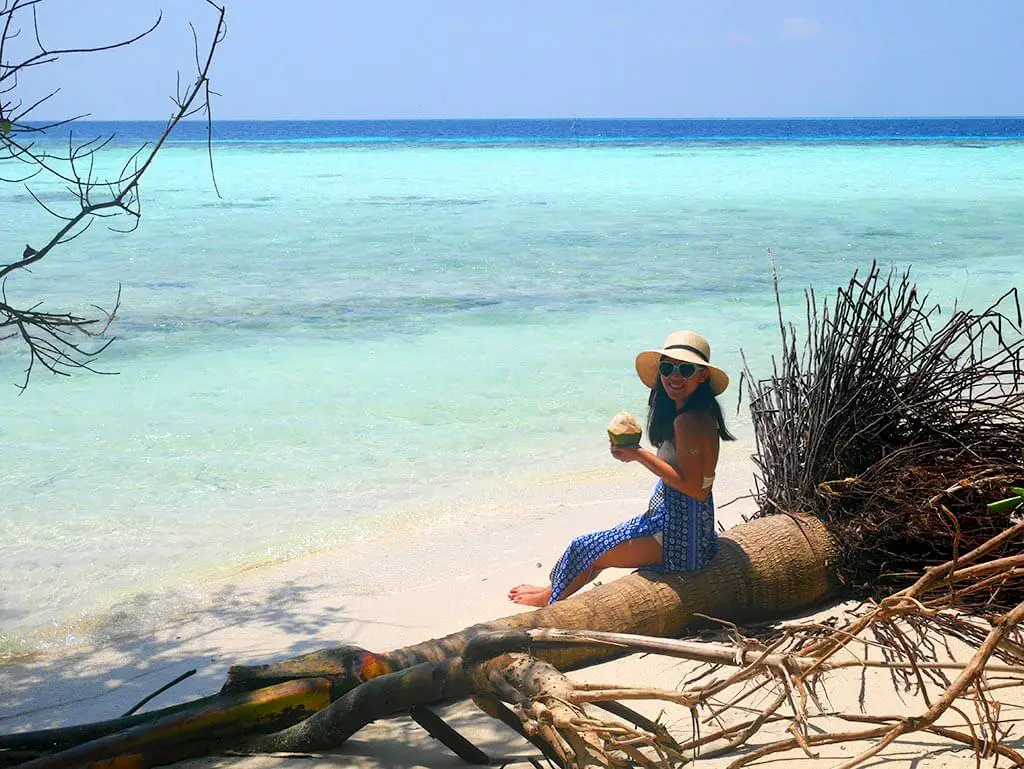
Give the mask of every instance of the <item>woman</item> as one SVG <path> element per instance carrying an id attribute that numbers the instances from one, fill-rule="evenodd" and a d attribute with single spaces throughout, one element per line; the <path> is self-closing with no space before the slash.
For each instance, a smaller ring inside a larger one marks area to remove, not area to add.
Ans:
<path id="1" fill-rule="evenodd" d="M 509 599 L 519 604 L 542 606 L 572 595 L 606 567 L 645 568 L 667 571 L 693 571 L 707 565 L 718 551 L 712 491 L 721 440 L 735 440 L 726 428 L 722 411 L 715 397 L 725 390 L 730 380 L 724 371 L 712 365 L 710 344 L 700 335 L 689 330 L 671 333 L 661 349 L 640 352 L 634 365 L 641 380 L 650 389 L 647 434 L 657 454 L 637 446 L 621 447 L 611 444 L 611 455 L 622 462 L 639 462 L 659 478 L 646 513 L 613 528 L 576 537 L 551 571 L 551 586 L 518 585 L 509 592 Z"/>

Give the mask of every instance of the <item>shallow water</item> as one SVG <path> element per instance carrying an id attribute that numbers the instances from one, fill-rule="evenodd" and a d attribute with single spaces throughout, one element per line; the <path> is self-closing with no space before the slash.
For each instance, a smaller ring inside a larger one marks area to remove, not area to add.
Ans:
<path id="1" fill-rule="evenodd" d="M 93 230 L 7 286 L 9 300 L 109 305 L 123 285 L 115 342 L 98 364 L 117 376 L 35 377 L 23 396 L 16 390 L 24 363 L 10 343 L 0 348 L 0 443 L 5 471 L 0 479 L 0 653 L 75 643 L 118 601 L 131 624 L 157 621 L 181 602 L 201 602 L 203 581 L 255 563 L 290 558 L 379 533 L 401 522 L 471 514 L 474 499 L 482 493 L 508 493 L 541 477 L 587 473 L 608 465 L 603 426 L 616 410 L 644 414 L 645 394 L 632 369 L 633 356 L 681 326 L 703 331 L 714 345 L 714 359 L 738 380 L 741 346 L 756 373 L 765 374 L 778 339 L 768 249 L 778 265 L 786 314 L 799 323 L 805 287 L 826 295 L 872 262 L 912 269 L 918 285 L 942 302 L 981 306 L 1020 282 L 1024 220 L 1024 142 L 672 142 L 339 143 L 335 142 L 224 144 L 214 154 L 221 199 L 212 190 L 201 145 L 168 146 L 145 187 L 143 225 L 129 236 Z M 31 242 L 52 227 L 39 207 L 15 189 L 0 189 L 0 242 Z M 749 454 L 750 428 L 734 387 L 723 400 Z M 56 206 L 60 191 L 42 188 Z"/>

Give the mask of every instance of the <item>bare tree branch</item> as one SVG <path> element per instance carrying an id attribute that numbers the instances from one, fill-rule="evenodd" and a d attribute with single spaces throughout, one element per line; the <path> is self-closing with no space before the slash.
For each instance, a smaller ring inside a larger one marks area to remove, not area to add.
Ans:
<path id="1" fill-rule="evenodd" d="M 7 280 L 40 261 L 56 249 L 83 235 L 96 220 L 127 216 L 131 222 L 127 227 L 108 226 L 112 231 L 123 233 L 137 229 L 141 216 L 140 182 L 180 121 L 204 112 L 207 124 L 207 145 L 214 188 L 219 196 L 212 160 L 212 117 L 209 78 L 215 52 L 226 35 L 225 8 L 210 0 L 205 3 L 217 14 L 211 38 L 204 50 L 195 26 L 190 24 L 194 44 L 195 76 L 185 87 L 179 83 L 172 100 L 176 106 L 156 142 L 145 143 L 132 153 L 115 179 L 96 178 L 96 154 L 108 147 L 114 136 L 77 141 L 73 131 L 69 131 L 67 149 L 60 154 L 25 139 L 71 123 L 85 115 L 40 125 L 27 124 L 35 110 L 60 92 L 58 88 L 24 106 L 15 98 L 0 102 L 0 161 L 24 165 L 23 173 L 0 177 L 1 181 L 25 183 L 38 177 L 65 183 L 77 207 L 72 213 L 59 213 L 30 188 L 27 194 L 60 224 L 41 246 L 26 245 L 17 259 L 0 260 L 0 340 L 20 340 L 29 357 L 20 389 L 24 391 L 37 364 L 55 374 L 66 375 L 77 369 L 96 372 L 94 361 L 114 340 L 105 335 L 120 305 L 120 288 L 113 311 L 97 307 L 97 317 L 83 317 L 71 312 L 42 312 L 35 307 L 20 308 L 7 300 Z M 6 0 L 0 8 L 0 95 L 16 93 L 19 74 L 29 68 L 49 64 L 66 55 L 100 53 L 133 45 L 152 33 L 164 19 L 162 14 L 144 31 L 120 41 L 100 45 L 51 48 L 44 43 L 38 11 L 44 0 Z M 17 60 L 8 60 L 9 43 L 21 33 L 15 22 L 22 12 L 30 12 L 36 50 Z M 2 329 L 14 329 L 5 335 Z"/>

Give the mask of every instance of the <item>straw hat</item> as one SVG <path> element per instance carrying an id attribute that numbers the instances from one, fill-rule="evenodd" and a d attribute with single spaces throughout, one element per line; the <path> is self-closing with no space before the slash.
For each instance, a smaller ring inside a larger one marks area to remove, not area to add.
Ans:
<path id="1" fill-rule="evenodd" d="M 636 370 L 642 382 L 650 388 L 654 387 L 659 376 L 658 365 L 662 357 L 669 358 L 676 361 L 691 363 L 705 368 L 709 371 L 708 381 L 712 392 L 717 395 L 723 392 L 729 384 L 729 377 L 725 372 L 711 364 L 711 347 L 703 336 L 692 331 L 683 330 L 669 334 L 661 349 L 643 351 L 637 355 L 635 363 Z"/>

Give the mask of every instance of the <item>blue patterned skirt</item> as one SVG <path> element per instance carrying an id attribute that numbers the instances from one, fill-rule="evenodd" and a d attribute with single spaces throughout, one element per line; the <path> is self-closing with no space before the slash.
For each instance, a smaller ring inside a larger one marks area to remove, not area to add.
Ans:
<path id="1" fill-rule="evenodd" d="M 718 549 L 712 496 L 701 502 L 671 487 L 659 480 L 652 494 L 647 512 L 607 530 L 590 533 L 574 538 L 552 570 L 550 576 L 552 591 L 550 602 L 558 601 L 572 581 L 579 575 L 589 569 L 600 556 L 626 541 L 642 537 L 660 537 L 663 545 L 663 560 L 661 564 L 643 568 L 652 570 L 676 572 L 697 570 L 708 564 L 714 557 Z"/>

